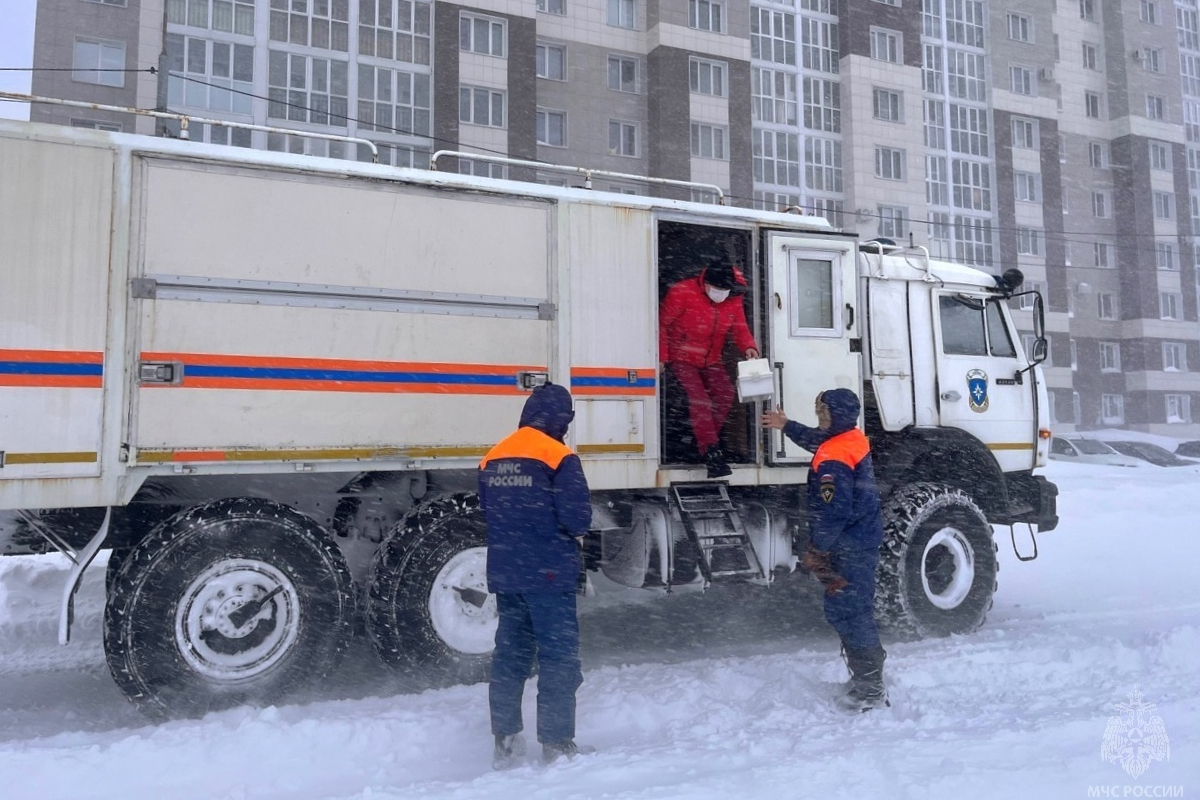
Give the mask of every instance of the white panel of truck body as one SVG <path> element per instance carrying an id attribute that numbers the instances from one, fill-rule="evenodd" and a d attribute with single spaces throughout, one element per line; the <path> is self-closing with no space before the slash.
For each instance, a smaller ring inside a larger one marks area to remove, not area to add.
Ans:
<path id="1" fill-rule="evenodd" d="M 113 222 L 114 152 L 102 148 L 0 138 L 0 453 L 0 483 L 19 479 L 99 476 L 105 387 L 113 377 L 104 373 L 110 268 L 110 234 Z"/>
<path id="2" fill-rule="evenodd" d="M 855 243 L 851 240 L 812 237 L 772 231 L 767 236 L 767 264 L 769 291 L 767 308 L 770 336 L 769 357 L 776 369 L 776 396 L 788 417 L 815 427 L 814 399 L 819 392 L 834 388 L 849 388 L 861 395 L 860 356 L 850 351 L 850 339 L 858 335 L 857 282 Z M 769 462 L 779 464 L 811 462 L 812 454 L 795 445 L 778 431 L 773 431 Z"/>
<path id="3" fill-rule="evenodd" d="M 472 315 L 141 298 L 135 302 L 142 360 L 182 364 L 183 378 L 174 385 L 141 385 L 135 395 L 134 458 L 141 462 L 181 460 L 293 460 L 383 455 L 478 456 L 514 428 L 527 393 L 517 386 L 518 372 L 550 370 L 553 321 Z M 347 180 L 145 159 L 139 174 L 142 241 L 138 271 L 145 276 L 168 275 L 377 290 L 472 294 L 463 296 L 517 296 L 551 303 L 550 256 L 554 222 L 553 203 Z"/>
<path id="4" fill-rule="evenodd" d="M 648 462 L 639 470 L 652 480 L 658 449 L 656 300 L 657 280 L 654 213 L 646 209 L 572 202 L 564 210 L 567 230 L 565 235 L 570 288 L 570 340 L 571 388 L 578 411 L 572 433 L 575 447 L 588 465 L 589 474 L 603 481 L 601 460 L 634 459 Z"/>
<path id="5" fill-rule="evenodd" d="M 876 398 L 883 428 L 890 431 L 898 431 L 912 424 L 915 420 L 913 394 L 913 364 L 908 304 L 908 282 L 901 280 L 871 278 L 866 280 L 869 326 L 870 381 Z"/>

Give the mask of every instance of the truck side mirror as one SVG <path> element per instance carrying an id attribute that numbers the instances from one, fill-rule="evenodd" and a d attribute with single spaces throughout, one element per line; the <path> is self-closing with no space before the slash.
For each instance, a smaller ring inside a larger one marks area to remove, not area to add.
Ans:
<path id="1" fill-rule="evenodd" d="M 1048 356 L 1048 340 L 1043 336 L 1039 336 L 1034 342 L 1032 347 L 1031 360 L 1034 365 L 1044 362 Z"/>

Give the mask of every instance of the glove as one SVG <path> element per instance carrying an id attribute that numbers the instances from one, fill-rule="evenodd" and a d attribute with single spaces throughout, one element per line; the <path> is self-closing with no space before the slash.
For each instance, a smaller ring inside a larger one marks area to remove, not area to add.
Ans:
<path id="1" fill-rule="evenodd" d="M 827 595 L 832 596 L 841 591 L 848 583 L 845 578 L 833 571 L 830 560 L 830 554 L 826 551 L 819 551 L 809 546 L 802 558 L 801 563 L 803 567 L 811 572 L 821 583 L 824 587 Z"/>

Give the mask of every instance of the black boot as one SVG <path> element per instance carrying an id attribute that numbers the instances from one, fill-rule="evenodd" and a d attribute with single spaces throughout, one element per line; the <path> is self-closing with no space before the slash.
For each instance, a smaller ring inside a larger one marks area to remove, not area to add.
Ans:
<path id="1" fill-rule="evenodd" d="M 712 446 L 705 452 L 705 458 L 707 466 L 707 478 L 711 479 L 725 477 L 732 474 L 731 470 L 718 447 Z"/>
<path id="2" fill-rule="evenodd" d="M 846 693 L 836 700 L 838 706 L 844 710 L 854 712 L 863 712 L 882 707 L 891 707 L 884 684 L 882 672 L 886 654 L 882 647 L 862 649 L 858 648 L 844 647 L 844 656 L 851 674 Z"/>

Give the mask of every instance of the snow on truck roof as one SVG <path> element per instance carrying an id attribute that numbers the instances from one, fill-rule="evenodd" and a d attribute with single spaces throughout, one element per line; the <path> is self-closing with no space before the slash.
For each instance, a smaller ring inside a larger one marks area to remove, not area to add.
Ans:
<path id="1" fill-rule="evenodd" d="M 0 136 L 6 136 L 112 149 L 137 154 L 150 154 L 244 165 L 342 177 L 353 176 L 439 188 L 445 188 L 538 199 L 563 200 L 655 210 L 677 211 L 695 215 L 718 216 L 724 221 L 740 221 L 827 233 L 837 232 L 823 217 L 748 209 L 639 195 L 627 195 L 602 190 L 553 186 L 529 182 L 464 175 L 451 172 L 398 167 L 388 165 L 212 144 L 131 133 L 111 132 L 31 122 L 0 119 Z M 546 164 L 548 168 L 561 165 Z"/>

